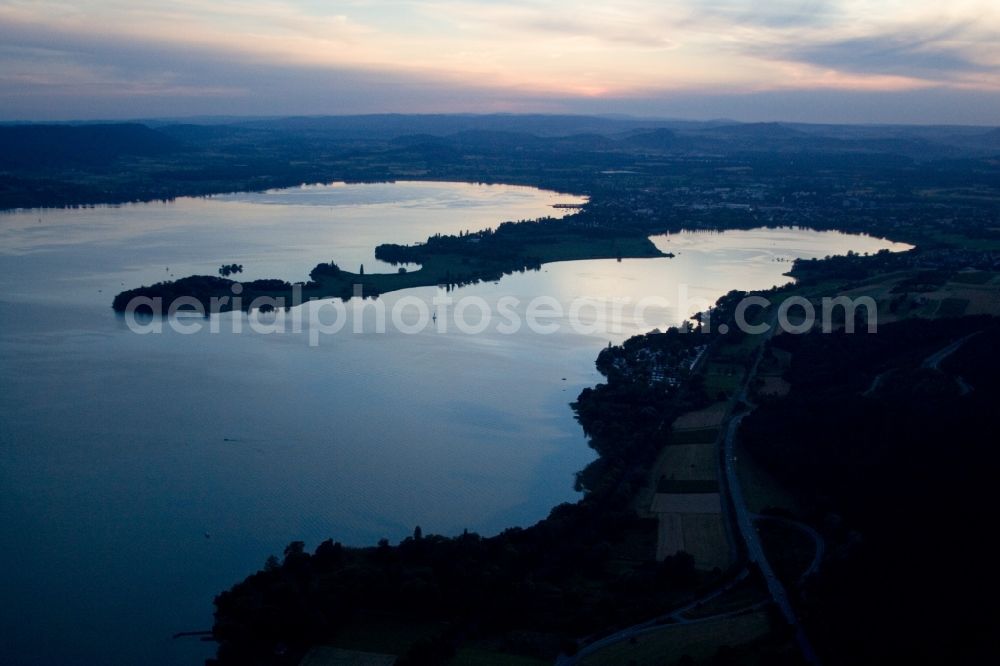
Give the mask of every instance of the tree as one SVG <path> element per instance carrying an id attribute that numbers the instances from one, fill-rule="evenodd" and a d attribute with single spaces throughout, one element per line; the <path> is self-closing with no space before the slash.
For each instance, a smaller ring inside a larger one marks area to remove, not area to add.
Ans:
<path id="1" fill-rule="evenodd" d="M 298 556 L 303 554 L 305 545 L 303 541 L 293 541 L 285 548 L 284 552 L 285 560 L 287 561 Z"/>

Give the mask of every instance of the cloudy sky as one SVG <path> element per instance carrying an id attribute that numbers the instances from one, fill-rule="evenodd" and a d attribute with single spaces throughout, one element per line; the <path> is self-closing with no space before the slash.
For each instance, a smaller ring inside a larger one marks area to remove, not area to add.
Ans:
<path id="1" fill-rule="evenodd" d="M 0 119 L 70 119 L 224 115 L 338 114 L 380 112 L 528 112 L 614 113 L 661 117 L 812 121 L 1000 124 L 1000 4 L 994 0 L 767 0 L 622 0 L 600 3 L 578 0 L 492 2 L 487 0 L 259 0 L 95 1 L 0 0 Z"/>

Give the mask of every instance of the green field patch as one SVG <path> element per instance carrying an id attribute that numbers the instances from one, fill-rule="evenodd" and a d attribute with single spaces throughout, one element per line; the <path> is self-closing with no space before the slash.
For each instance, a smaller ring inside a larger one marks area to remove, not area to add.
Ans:
<path id="1" fill-rule="evenodd" d="M 716 479 L 718 469 L 718 451 L 713 439 L 712 443 L 682 444 L 674 444 L 664 448 L 661 469 L 663 474 L 666 478 L 680 480 L 695 480 Z"/>
<path id="2" fill-rule="evenodd" d="M 935 316 L 942 317 L 955 317 L 962 316 L 968 307 L 970 302 L 968 299 L 956 298 L 946 298 L 941 301 Z"/>
<path id="3" fill-rule="evenodd" d="M 710 362 L 705 375 L 705 389 L 709 396 L 713 398 L 717 397 L 719 393 L 724 393 L 728 396 L 733 393 L 741 386 L 744 374 L 744 366 L 741 364 Z"/>
<path id="4" fill-rule="evenodd" d="M 794 586 L 813 560 L 815 553 L 815 543 L 807 534 L 792 525 L 771 520 L 761 520 L 756 523 L 755 527 L 761 539 L 768 560 L 771 564 L 780 580 L 788 586 Z"/>
<path id="5" fill-rule="evenodd" d="M 692 480 L 693 479 L 681 480 L 664 478 L 657 481 L 657 492 L 671 494 L 698 494 L 717 493 L 719 489 L 717 480 L 712 479 Z"/>
<path id="6" fill-rule="evenodd" d="M 985 284 L 993 279 L 997 274 L 990 271 L 964 271 L 955 274 L 950 280 L 951 283 L 979 285 Z"/>
<path id="7" fill-rule="evenodd" d="M 643 236 L 603 238 L 585 237 L 569 233 L 550 236 L 544 243 L 532 243 L 525 246 L 523 254 L 544 263 L 572 260 L 620 258 L 655 258 L 664 256 L 648 238 Z"/>
<path id="8" fill-rule="evenodd" d="M 383 621 L 375 620 L 351 622 L 340 629 L 329 643 L 334 647 L 343 649 L 374 653 L 399 655 L 404 654 L 418 641 L 434 639 L 442 634 L 448 627 L 444 622 L 402 622 L 387 619 Z"/>
<path id="9" fill-rule="evenodd" d="M 449 666 L 547 666 L 552 662 L 531 657 L 513 654 L 505 652 L 469 647 L 463 647 L 458 650 L 455 656 L 447 662 Z"/>
<path id="10" fill-rule="evenodd" d="M 720 426 L 728 411 L 728 404 L 724 402 L 717 402 L 703 409 L 684 413 L 675 420 L 673 424 L 674 431 L 697 429 Z"/>
<path id="11" fill-rule="evenodd" d="M 749 575 L 724 593 L 708 601 L 693 608 L 681 616 L 686 619 L 703 619 L 718 615 L 736 612 L 750 607 L 768 598 L 768 592 L 760 575 Z"/>
<path id="12" fill-rule="evenodd" d="M 637 636 L 634 641 L 626 641 L 608 647 L 582 659 L 581 663 L 587 666 L 621 666 L 630 664 L 636 666 L 671 666 L 691 660 L 707 660 L 715 656 L 720 648 L 737 646 L 748 643 L 768 633 L 771 627 L 765 612 L 756 612 L 714 621 L 666 626 L 662 629 Z"/>
<path id="13" fill-rule="evenodd" d="M 709 444 L 714 443 L 718 438 L 719 432 L 719 428 L 715 427 L 703 428 L 679 430 L 673 430 L 669 436 L 668 445 Z"/>

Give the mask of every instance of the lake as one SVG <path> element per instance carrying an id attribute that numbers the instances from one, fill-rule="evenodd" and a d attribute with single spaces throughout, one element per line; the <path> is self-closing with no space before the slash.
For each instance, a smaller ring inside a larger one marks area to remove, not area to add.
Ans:
<path id="1" fill-rule="evenodd" d="M 373 259 L 379 242 L 413 243 L 433 234 L 494 227 L 501 222 L 572 212 L 552 205 L 582 203 L 580 197 L 516 186 L 402 182 L 364 185 L 333 184 L 160 203 L 0 214 L 0 554 L 0 662 L 7 664 L 196 664 L 214 648 L 192 639 L 171 640 L 173 632 L 211 628 L 212 598 L 298 539 L 311 548 L 328 536 L 350 545 L 371 545 L 384 536 L 395 543 L 420 525 L 425 533 L 455 534 L 466 528 L 485 534 L 541 520 L 556 503 L 576 500 L 572 476 L 593 458 L 568 405 L 583 388 L 600 380 L 593 363 L 603 345 L 676 323 L 732 288 L 758 289 L 786 282 L 791 258 L 906 248 L 866 236 L 793 229 L 681 233 L 653 239 L 676 258 L 566 262 L 453 291 L 425 287 L 387 295 L 358 314 L 347 308 L 344 329 L 335 334 L 314 334 L 334 309 L 328 301 L 301 306 L 302 331 L 276 331 L 289 315 L 260 316 L 255 333 L 246 313 L 215 317 L 218 330 L 137 335 L 109 306 L 118 290 L 191 274 L 214 274 L 222 263 L 243 263 L 243 278 L 305 279 L 316 263 L 333 260 L 348 270 L 396 270 Z M 498 330 L 494 320 L 480 333 L 463 332 L 456 304 L 466 302 L 466 329 L 477 328 L 504 298 L 523 319 L 530 301 L 542 295 L 552 332 Z M 372 325 L 382 305 L 389 314 L 385 332 Z M 607 306 L 622 296 L 631 299 L 616 312 Z M 638 312 L 636 302 L 661 298 Z"/>

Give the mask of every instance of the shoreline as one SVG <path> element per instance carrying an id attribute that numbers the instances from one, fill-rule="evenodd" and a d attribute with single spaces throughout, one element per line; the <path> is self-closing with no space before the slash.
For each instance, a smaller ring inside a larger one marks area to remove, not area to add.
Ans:
<path id="1" fill-rule="evenodd" d="M 408 246 L 381 244 L 376 249 L 376 258 L 400 266 L 396 273 L 355 273 L 343 270 L 333 262 L 317 265 L 310 273 L 311 282 L 294 284 L 278 279 L 263 279 L 245 282 L 214 276 L 192 276 L 122 291 L 114 297 L 111 308 L 120 313 L 131 310 L 142 313 L 161 314 L 183 300 L 188 307 L 200 302 L 202 314 L 235 310 L 233 295 L 240 295 L 238 310 L 249 311 L 261 306 L 269 310 L 294 302 L 296 291 L 304 300 L 330 298 L 350 299 L 360 294 L 367 298 L 410 288 L 434 286 L 457 287 L 500 279 L 505 275 L 539 269 L 548 263 L 600 259 L 673 258 L 673 254 L 659 251 L 647 235 L 582 232 L 559 220 L 544 219 L 538 221 L 504 224 L 496 233 L 478 232 L 464 237 L 454 236 L 433 237 L 423 244 Z M 152 311 L 151 302 L 159 298 L 160 312 Z M 410 271 L 404 265 L 419 264 L 421 268 Z"/>

